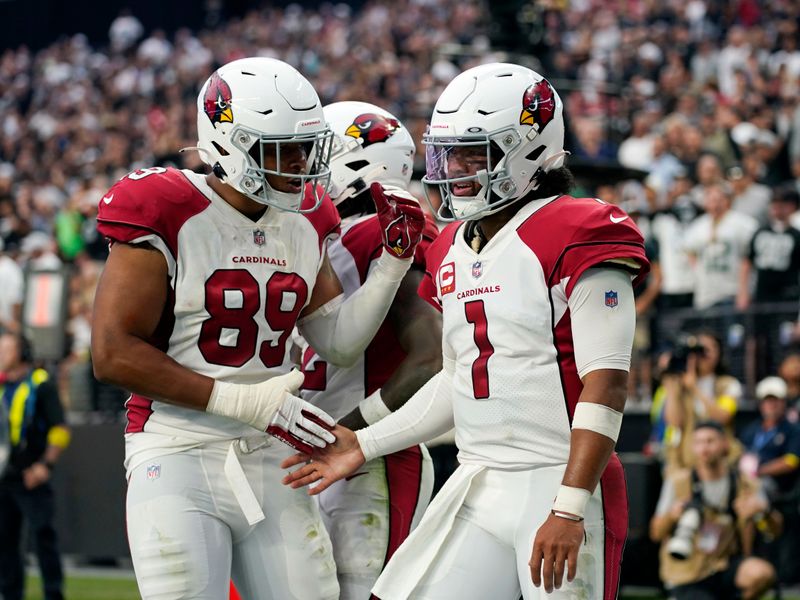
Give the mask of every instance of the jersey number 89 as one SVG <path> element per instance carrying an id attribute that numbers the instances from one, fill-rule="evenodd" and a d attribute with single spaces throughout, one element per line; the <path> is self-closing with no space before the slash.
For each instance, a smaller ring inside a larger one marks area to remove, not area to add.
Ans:
<path id="1" fill-rule="evenodd" d="M 239 368 L 252 358 L 257 351 L 258 325 L 254 318 L 261 306 L 261 290 L 257 281 L 249 271 L 241 269 L 221 269 L 214 272 L 205 282 L 205 308 L 210 317 L 202 323 L 198 344 L 201 354 L 208 363 Z M 308 296 L 308 285 L 299 275 L 292 273 L 274 272 L 267 282 L 264 309 L 266 322 L 272 330 L 279 333 L 277 340 L 265 340 L 258 349 L 259 357 L 266 367 L 279 367 L 284 361 L 286 343 Z M 235 331 L 235 343 L 231 345 L 222 344 L 221 340 L 225 330 Z"/>

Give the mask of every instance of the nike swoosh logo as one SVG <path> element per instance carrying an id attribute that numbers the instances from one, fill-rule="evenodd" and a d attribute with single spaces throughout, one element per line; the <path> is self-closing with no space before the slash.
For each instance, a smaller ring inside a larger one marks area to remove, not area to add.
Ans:
<path id="1" fill-rule="evenodd" d="M 629 218 L 626 214 L 626 216 L 618 217 L 614 217 L 613 215 L 609 217 L 611 221 L 616 224 L 620 223 Z"/>
<path id="2" fill-rule="evenodd" d="M 355 478 L 361 476 L 366 475 L 369 473 L 367 472 L 359 472 L 345 478 L 345 481 L 349 481 Z"/>
<path id="3" fill-rule="evenodd" d="M 104 196 L 102 199 L 104 203 L 109 204 L 112 202 L 113 198 L 114 195 L 112 194 L 108 196 Z"/>

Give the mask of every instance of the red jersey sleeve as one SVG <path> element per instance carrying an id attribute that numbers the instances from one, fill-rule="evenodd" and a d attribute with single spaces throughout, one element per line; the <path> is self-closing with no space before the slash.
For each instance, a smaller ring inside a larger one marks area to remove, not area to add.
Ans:
<path id="1" fill-rule="evenodd" d="M 336 237 L 341 234 L 341 220 L 338 212 L 329 195 L 323 191 L 323 187 L 317 187 L 318 193 L 324 193 L 322 201 L 318 208 L 312 212 L 304 213 L 304 215 L 314 227 L 317 233 L 320 251 L 322 251 L 324 244 L 329 238 Z M 310 183 L 305 187 L 305 192 L 301 207 L 303 210 L 308 209 L 316 203 L 316 198 Z"/>
<path id="2" fill-rule="evenodd" d="M 461 223 L 452 223 L 439 233 L 435 240 L 430 244 L 426 252 L 425 259 L 425 273 L 418 289 L 419 296 L 441 312 L 442 308 L 437 286 L 436 281 L 436 277 L 440 267 L 444 259 L 454 242 Z"/>
<path id="3" fill-rule="evenodd" d="M 121 179 L 103 196 L 98 205 L 97 227 L 99 232 L 112 242 L 130 243 L 154 235 L 161 238 L 173 257 L 177 257 L 177 240 L 179 230 L 188 219 L 206 208 L 211 203 L 178 169 L 156 167 L 132 172 Z"/>
<path id="4" fill-rule="evenodd" d="M 422 233 L 422 237 L 415 250 L 412 264 L 424 271 L 426 267 L 426 257 L 428 250 L 439 234 L 438 230 L 430 217 L 426 213 L 425 218 L 425 225 Z"/>
<path id="5" fill-rule="evenodd" d="M 615 262 L 622 268 L 628 268 L 635 276 L 633 286 L 639 285 L 649 271 L 649 262 L 645 255 L 643 238 L 638 228 L 629 216 L 618 207 L 590 198 L 577 198 L 562 196 L 533 214 L 518 230 L 520 237 L 537 254 L 547 277 L 549 288 L 567 278 L 566 293 L 568 297 L 582 274 L 588 269 L 603 263 Z"/>

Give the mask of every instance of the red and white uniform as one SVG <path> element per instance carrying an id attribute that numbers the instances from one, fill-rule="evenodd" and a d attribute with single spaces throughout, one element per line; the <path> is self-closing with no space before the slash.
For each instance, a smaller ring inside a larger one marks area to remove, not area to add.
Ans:
<path id="1" fill-rule="evenodd" d="M 343 600 L 368 600 L 369 591 L 385 564 L 419 521 L 430 499 L 433 485 L 433 466 L 425 446 L 419 445 L 370 461 L 354 476 L 336 483 L 319 496 L 320 513 L 332 539 Z M 305 375 L 302 398 L 321 408 L 337 420 L 354 410 L 363 399 L 377 390 L 388 380 L 406 356 L 391 323 L 386 320 L 359 360 L 349 368 L 337 367 L 324 361 L 309 346 L 304 353 L 303 368 Z M 347 297 L 357 291 L 366 280 L 373 262 L 383 253 L 382 231 L 376 215 L 365 215 L 343 221 L 341 236 L 329 243 L 328 254 Z M 438 233 L 431 221 L 426 221 L 423 237 L 415 252 L 412 268 L 425 269 L 425 252 Z"/>
<path id="2" fill-rule="evenodd" d="M 427 253 L 427 271 L 419 294 L 443 312 L 443 346 L 455 361 L 451 396 L 460 466 L 433 502 L 420 525 L 394 557 L 372 591 L 383 600 L 406 598 L 517 598 L 594 598 L 608 600 L 616 597 L 621 556 L 627 529 L 627 500 L 621 462 L 613 455 L 586 510 L 587 542 L 579 555 L 577 579 L 549 595 L 531 585 L 528 563 L 536 531 L 549 514 L 568 460 L 572 417 L 583 387 L 575 358 L 569 298 L 585 271 L 612 261 L 642 277 L 648 269 L 640 232 L 623 212 L 597 200 L 563 196 L 529 202 L 476 254 L 464 239 L 465 224 L 453 223 L 440 234 Z M 614 310 L 620 302 L 634 302 L 628 275 L 614 271 L 628 290 L 627 296 L 612 288 L 599 296 L 600 309 Z M 629 369 L 629 356 L 595 363 L 580 375 L 596 368 Z"/>
<path id="3" fill-rule="evenodd" d="M 330 547 L 315 506 L 300 493 L 285 493 L 278 464 L 291 450 L 269 436 L 235 420 L 134 395 L 127 401 L 126 466 L 128 473 L 128 534 L 143 598 L 156 597 L 166 589 L 183 590 L 184 597 L 218 599 L 226 596 L 231 562 L 236 586 L 246 598 L 338 598 Z M 270 209 L 255 223 L 233 208 L 207 186 L 204 175 L 172 169 L 153 168 L 132 172 L 114 185 L 99 203 L 98 230 L 113 242 L 147 243 L 161 251 L 170 269 L 168 303 L 150 343 L 189 369 L 223 381 L 250 384 L 290 371 L 287 345 L 299 314 L 308 302 L 324 255 L 325 239 L 339 231 L 339 216 L 328 197 L 317 211 L 305 215 Z M 245 516 L 246 498 L 259 505 L 267 518 L 258 522 Z M 291 574 L 291 555 L 300 560 L 304 575 Z M 312 529 L 320 533 L 312 544 L 307 534 Z M 260 574 L 253 569 L 252 561 L 259 563 Z M 210 589 L 221 582 L 225 588 Z"/>

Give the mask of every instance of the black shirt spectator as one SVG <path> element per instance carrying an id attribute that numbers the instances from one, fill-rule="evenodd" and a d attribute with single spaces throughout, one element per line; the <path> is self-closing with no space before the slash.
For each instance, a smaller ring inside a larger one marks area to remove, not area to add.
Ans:
<path id="1" fill-rule="evenodd" d="M 797 209 L 800 198 L 795 190 L 783 189 L 775 192 L 769 206 L 769 224 L 758 229 L 751 240 L 748 257 L 743 268 L 738 303 L 739 308 L 745 308 L 751 303 L 747 280 L 751 272 L 755 269 L 756 281 L 753 301 L 760 302 L 797 301 L 800 297 L 800 231 L 790 225 L 789 220 L 791 216 Z"/>

